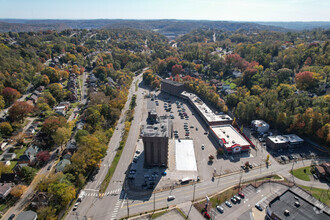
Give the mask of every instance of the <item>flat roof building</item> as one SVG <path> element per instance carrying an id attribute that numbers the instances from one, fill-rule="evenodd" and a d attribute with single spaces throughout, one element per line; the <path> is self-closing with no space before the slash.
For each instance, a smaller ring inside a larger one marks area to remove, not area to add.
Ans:
<path id="1" fill-rule="evenodd" d="M 184 84 L 168 79 L 162 79 L 161 86 L 161 91 L 168 93 L 175 96 L 180 96 L 180 95 L 185 89 L 185 88 Z"/>
<path id="2" fill-rule="evenodd" d="M 233 120 L 232 119 L 229 115 L 223 114 L 217 114 L 212 111 L 197 95 L 184 91 L 181 93 L 181 97 L 188 100 L 190 103 L 198 113 L 209 126 L 215 125 L 230 124 L 231 124 Z"/>
<path id="3" fill-rule="evenodd" d="M 275 150 L 286 149 L 300 146 L 304 141 L 303 139 L 298 136 L 294 134 L 288 134 L 290 135 L 286 135 L 268 136 L 266 139 L 267 147 L 268 147 L 273 150 Z"/>
<path id="4" fill-rule="evenodd" d="M 326 220 L 330 219 L 329 213 L 327 212 L 328 208 L 323 204 L 313 198 L 312 197 L 310 201 L 307 197 L 303 197 L 299 194 L 294 192 L 290 189 L 288 189 L 282 194 L 271 201 L 268 205 L 266 209 L 266 220 L 283 220 L 281 219 L 289 220 L 320 220 Z M 314 200 L 317 202 L 312 202 Z"/>
<path id="5" fill-rule="evenodd" d="M 143 142 L 144 148 L 144 162 L 145 166 L 167 166 L 168 162 L 168 142 L 169 138 L 172 138 L 172 134 L 173 126 L 171 120 L 165 116 L 159 116 L 155 124 L 147 124 L 142 130 L 141 134 Z"/>
<path id="6" fill-rule="evenodd" d="M 194 149 L 193 140 L 175 140 L 175 150 L 176 168 L 177 170 L 192 171 L 197 171 L 197 167 Z"/>
<path id="7" fill-rule="evenodd" d="M 231 125 L 218 125 L 216 126 L 210 126 L 210 132 L 212 136 L 216 139 L 217 143 L 229 154 L 234 153 L 246 152 L 250 151 L 250 144 L 235 128 Z"/>
<path id="8" fill-rule="evenodd" d="M 268 124 L 262 120 L 253 120 L 251 123 L 252 126 L 257 132 L 262 133 L 268 132 L 269 128 L 270 128 L 269 124 Z"/>

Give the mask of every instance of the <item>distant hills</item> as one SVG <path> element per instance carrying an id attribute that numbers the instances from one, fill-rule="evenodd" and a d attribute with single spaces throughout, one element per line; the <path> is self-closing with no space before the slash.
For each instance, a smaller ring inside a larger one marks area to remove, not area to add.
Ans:
<path id="1" fill-rule="evenodd" d="M 52 30 L 61 31 L 65 29 L 104 29 L 127 28 L 132 28 L 155 31 L 168 36 L 172 35 L 176 36 L 190 32 L 192 30 L 199 28 L 203 28 L 218 29 L 228 31 L 246 30 L 247 31 L 264 30 L 285 32 L 291 30 L 298 30 L 318 28 L 330 28 L 330 22 L 244 22 L 222 21 L 189 20 L 132 20 L 110 19 L 80 20 L 37 20 L 15 19 L 0 19 L 0 32 L 20 32 Z"/>

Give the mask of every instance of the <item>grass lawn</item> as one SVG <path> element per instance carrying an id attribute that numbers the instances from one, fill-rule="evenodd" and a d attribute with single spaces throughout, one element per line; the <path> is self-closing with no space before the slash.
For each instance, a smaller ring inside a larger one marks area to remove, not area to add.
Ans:
<path id="1" fill-rule="evenodd" d="M 11 161 L 10 167 L 11 171 L 15 166 L 17 163 L 17 161 Z"/>
<path id="2" fill-rule="evenodd" d="M 313 188 L 311 189 L 310 187 L 306 186 L 299 185 L 299 187 L 300 187 L 311 193 L 313 196 L 314 197 L 322 202 L 328 206 L 330 206 L 330 193 L 327 189 Z"/>
<path id="3" fill-rule="evenodd" d="M 151 215 L 151 219 L 155 219 L 160 216 L 168 212 L 167 210 L 159 212 L 158 212 Z"/>
<path id="4" fill-rule="evenodd" d="M 292 173 L 295 177 L 305 181 L 310 181 L 309 175 L 311 175 L 311 168 L 310 166 L 308 167 L 303 167 L 298 169 L 294 169 Z M 306 172 L 303 171 L 306 170 Z"/>
<path id="5" fill-rule="evenodd" d="M 16 148 L 14 151 L 15 155 L 16 153 L 16 158 L 18 158 L 22 155 L 24 155 L 22 154 L 26 151 L 27 147 L 25 146 L 21 148 Z"/>

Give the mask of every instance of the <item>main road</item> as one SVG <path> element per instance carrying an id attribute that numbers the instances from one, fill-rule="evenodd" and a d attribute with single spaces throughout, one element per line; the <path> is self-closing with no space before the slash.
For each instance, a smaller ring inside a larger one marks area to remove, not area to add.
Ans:
<path id="1" fill-rule="evenodd" d="M 144 99 L 143 95 L 145 90 L 140 86 L 136 92 L 135 83 L 140 83 L 142 80 L 142 74 L 141 74 L 134 78 L 130 88 L 128 98 L 124 108 L 118 121 L 118 124 L 109 143 L 107 154 L 103 160 L 98 174 L 95 176 L 94 181 L 89 182 L 83 190 L 86 196 L 78 207 L 76 211 L 70 211 L 66 218 L 67 220 L 80 219 L 85 219 L 90 217 L 93 219 L 116 219 L 116 215 L 118 211 L 121 201 L 125 196 L 124 190 L 122 190 L 125 177 L 125 173 L 132 159 L 139 133 L 139 129 L 142 118 L 144 103 Z M 104 195 L 100 198 L 98 193 L 102 182 L 105 177 L 114 158 L 118 147 L 121 140 L 124 128 L 125 114 L 129 107 L 130 101 L 133 94 L 137 94 L 135 112 L 130 131 L 123 152 L 111 181 Z"/>

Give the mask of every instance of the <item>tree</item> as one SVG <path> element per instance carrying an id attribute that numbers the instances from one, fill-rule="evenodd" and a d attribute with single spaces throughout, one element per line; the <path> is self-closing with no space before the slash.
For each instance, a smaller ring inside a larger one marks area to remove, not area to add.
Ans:
<path id="1" fill-rule="evenodd" d="M 23 167 L 22 167 L 20 175 L 25 183 L 30 184 L 34 178 L 36 174 L 37 170 L 31 167 L 27 166 Z"/>
<path id="2" fill-rule="evenodd" d="M 19 122 L 23 122 L 23 120 L 28 114 L 32 112 L 33 108 L 33 106 L 26 102 L 20 101 L 18 101 L 13 104 L 13 106 L 9 109 L 8 113 L 11 120 Z"/>
<path id="3" fill-rule="evenodd" d="M 305 72 L 301 72 L 296 75 L 295 79 L 297 86 L 298 89 L 305 90 L 310 90 L 316 87 L 317 85 L 317 79 L 315 78 L 313 73 L 309 71 L 303 71 Z"/>
<path id="4" fill-rule="evenodd" d="M 0 95 L 0 110 L 4 108 L 5 106 L 5 101 L 3 97 L 3 96 Z"/>
<path id="5" fill-rule="evenodd" d="M 86 130 L 85 130 L 81 129 L 83 130 L 78 130 L 75 136 L 75 139 L 78 144 L 81 140 L 82 138 L 83 137 L 89 135 L 89 132 Z"/>
<path id="6" fill-rule="evenodd" d="M 53 139 L 56 144 L 62 147 L 62 145 L 70 139 L 71 135 L 71 130 L 70 128 L 62 127 L 58 127 L 56 131 L 52 136 Z"/>
<path id="7" fill-rule="evenodd" d="M 56 100 L 50 92 L 43 92 L 41 97 L 39 97 L 37 102 L 39 103 L 40 102 L 45 102 L 51 107 L 52 107 L 56 104 Z M 42 98 L 44 99 L 41 99 Z"/>
<path id="8" fill-rule="evenodd" d="M 172 75 L 174 75 L 181 74 L 182 70 L 182 65 L 181 65 L 176 64 L 172 66 Z"/>
<path id="9" fill-rule="evenodd" d="M 43 220 L 55 220 L 57 219 L 56 214 L 56 209 L 52 207 L 48 206 L 43 206 L 45 207 L 41 207 L 37 209 L 38 217 L 38 219 Z"/>
<path id="10" fill-rule="evenodd" d="M 61 101 L 62 100 L 64 96 L 63 87 L 61 84 L 57 83 L 53 83 L 48 86 L 49 90 L 52 95 L 57 101 Z"/>
<path id="11" fill-rule="evenodd" d="M 214 159 L 214 156 L 213 155 L 209 155 L 209 160 L 211 163 Z"/>
<path id="12" fill-rule="evenodd" d="M 0 133 L 8 136 L 9 135 L 13 132 L 13 130 L 11 124 L 7 122 L 3 122 L 1 123 L 0 124 Z"/>
<path id="13" fill-rule="evenodd" d="M 279 69 L 277 72 L 278 80 L 278 84 L 285 83 L 290 83 L 290 79 L 293 73 L 293 71 L 289 69 L 285 68 L 281 68 L 283 69 Z"/>
<path id="14" fill-rule="evenodd" d="M 50 157 L 50 155 L 49 151 L 41 151 L 37 153 L 36 158 L 43 163 L 48 161 Z"/>
<path id="15" fill-rule="evenodd" d="M 12 172 L 11 167 L 4 164 L 5 163 L 0 163 L 0 176 L 4 173 L 11 173 Z"/>
<path id="16" fill-rule="evenodd" d="M 51 136 L 55 133 L 58 128 L 61 127 L 67 126 L 67 122 L 65 118 L 61 116 L 51 116 L 44 121 L 42 129 L 41 128 L 42 132 L 43 132 L 48 135 Z"/>
<path id="17" fill-rule="evenodd" d="M 13 187 L 10 193 L 13 197 L 20 198 L 26 190 L 27 188 L 27 186 L 23 185 L 17 185 Z"/>
<path id="18" fill-rule="evenodd" d="M 60 73 L 55 69 L 51 67 L 46 67 L 45 69 L 41 71 L 41 75 L 45 75 L 48 76 L 49 79 L 51 83 L 59 82 L 61 77 Z"/>
<path id="19" fill-rule="evenodd" d="M 21 96 L 20 92 L 17 91 L 17 90 L 10 87 L 7 87 L 3 89 L 2 94 L 6 106 L 9 106 L 14 102 Z"/>

